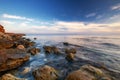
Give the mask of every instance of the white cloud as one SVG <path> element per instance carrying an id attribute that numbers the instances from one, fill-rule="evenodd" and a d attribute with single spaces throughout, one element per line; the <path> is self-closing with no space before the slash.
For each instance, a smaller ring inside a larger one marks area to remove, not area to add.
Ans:
<path id="1" fill-rule="evenodd" d="M 87 18 L 96 16 L 96 13 L 91 13 L 89 14 L 86 15 Z"/>
<path id="2" fill-rule="evenodd" d="M 7 14 L 3 14 L 3 18 L 8 18 L 13 19 L 24 20 L 31 21 L 35 21 L 33 19 L 20 16 L 12 15 Z"/>
<path id="3" fill-rule="evenodd" d="M 120 3 L 111 7 L 112 10 L 120 10 Z"/>
<path id="4" fill-rule="evenodd" d="M 14 24 L 15 22 L 10 21 L 6 20 L 0 20 L 0 23 L 3 24 Z"/>

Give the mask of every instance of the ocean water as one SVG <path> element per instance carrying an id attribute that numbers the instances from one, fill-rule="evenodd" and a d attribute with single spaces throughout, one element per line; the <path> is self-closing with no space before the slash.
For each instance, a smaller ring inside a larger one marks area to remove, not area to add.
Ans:
<path id="1" fill-rule="evenodd" d="M 84 59 L 103 64 L 109 68 L 111 70 L 118 72 L 120 72 L 120 36 L 96 36 L 80 35 L 39 35 L 34 34 L 30 35 L 26 35 L 26 37 L 31 39 L 32 40 L 36 42 L 36 47 L 41 49 L 41 52 L 34 56 L 31 56 L 30 61 L 29 61 L 22 67 L 18 69 L 21 71 L 24 69 L 22 68 L 28 67 L 30 68 L 30 72 L 31 71 L 40 66 L 43 65 L 49 61 L 58 60 L 64 58 L 59 56 L 59 57 L 51 55 L 50 55 L 46 57 L 45 53 L 44 55 L 43 46 L 46 45 L 54 45 L 60 48 L 65 48 L 62 44 L 62 42 L 67 42 L 73 45 L 77 49 L 77 53 L 76 56 Z M 31 80 L 34 78 L 29 76 L 32 74 L 30 73 L 31 74 L 23 75 L 17 74 L 15 74 L 20 76 L 18 77 L 23 77 L 28 79 Z M 34 38 L 37 38 L 35 41 Z M 79 46 L 81 47 L 76 47 Z"/>

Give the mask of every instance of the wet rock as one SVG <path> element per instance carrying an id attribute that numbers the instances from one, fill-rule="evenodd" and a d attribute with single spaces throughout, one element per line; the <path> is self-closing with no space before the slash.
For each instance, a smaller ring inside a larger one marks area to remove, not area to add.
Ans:
<path id="1" fill-rule="evenodd" d="M 41 67 L 38 69 L 34 71 L 33 70 L 33 75 L 35 79 L 36 80 L 57 80 L 58 79 L 58 75 L 57 71 L 53 68 L 49 66 L 45 65 L 46 66 Z"/>
<path id="2" fill-rule="evenodd" d="M 8 73 L 8 74 L 3 75 L 0 80 L 25 80 L 27 79 L 18 78 Z"/>
<path id="3" fill-rule="evenodd" d="M 70 44 L 67 42 L 63 42 L 63 45 L 68 46 Z"/>
<path id="4" fill-rule="evenodd" d="M 6 49 L 4 50 L 0 50 L 0 52 L 2 52 L 2 54 L 0 57 L 0 61 L 1 59 L 0 64 L 0 72 L 3 71 L 5 71 L 13 69 L 18 67 L 24 63 L 25 62 L 29 60 L 29 55 L 26 55 L 28 54 L 23 51 L 18 49 Z M 3 58 L 4 56 L 4 60 Z M 1 54 L 1 53 L 0 53 L 0 54 Z"/>
<path id="5" fill-rule="evenodd" d="M 18 45 L 17 48 L 18 49 L 20 49 L 24 50 L 26 48 L 22 45 Z"/>
<path id="6" fill-rule="evenodd" d="M 34 40 L 38 39 L 36 38 L 35 36 Z"/>
<path id="7" fill-rule="evenodd" d="M 23 71 L 22 70 L 22 74 L 28 74 L 26 73 L 30 72 L 31 68 L 30 70 L 30 67 L 25 67 Z"/>
<path id="8" fill-rule="evenodd" d="M 113 80 L 111 78 L 100 69 L 90 65 L 85 65 L 83 66 L 78 70 L 72 72 L 67 76 L 66 80 Z M 78 75 L 79 75 L 79 76 L 78 77 Z"/>
<path id="9" fill-rule="evenodd" d="M 65 53 L 67 54 L 71 53 L 76 54 L 76 49 L 75 48 L 71 48 L 69 49 L 65 49 Z"/>
<path id="10" fill-rule="evenodd" d="M 72 53 L 68 53 L 65 58 L 68 62 L 70 62 L 74 61 L 75 55 Z"/>
<path id="11" fill-rule="evenodd" d="M 46 54 L 47 53 L 51 53 L 52 51 L 52 47 L 50 46 L 45 46 L 43 47 Z"/>
<path id="12" fill-rule="evenodd" d="M 32 48 L 27 51 L 32 54 L 33 55 L 34 55 L 40 52 L 41 50 L 38 48 Z"/>
<path id="13" fill-rule="evenodd" d="M 55 54 L 60 54 L 60 52 L 58 48 L 54 46 L 52 48 L 52 52 Z"/>
<path id="14" fill-rule="evenodd" d="M 74 71 L 69 74 L 65 80 L 94 80 L 96 79 L 92 76 L 86 73 L 79 70 L 75 71 Z"/>
<path id="15" fill-rule="evenodd" d="M 90 65 L 85 65 L 81 67 L 80 70 L 89 74 L 95 77 L 96 80 L 112 80 L 111 77 L 106 74 L 100 69 Z"/>

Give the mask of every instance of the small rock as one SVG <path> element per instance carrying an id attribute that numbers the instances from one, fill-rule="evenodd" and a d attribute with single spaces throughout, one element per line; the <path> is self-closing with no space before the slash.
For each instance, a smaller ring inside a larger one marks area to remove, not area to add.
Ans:
<path id="1" fill-rule="evenodd" d="M 65 49 L 65 53 L 67 54 L 71 53 L 76 54 L 76 49 L 75 48 L 71 48 L 69 49 Z"/>
<path id="2" fill-rule="evenodd" d="M 45 46 L 43 47 L 46 54 L 47 53 L 51 53 L 52 51 L 52 47 L 50 46 Z"/>
<path id="3" fill-rule="evenodd" d="M 52 50 L 54 54 L 59 54 L 60 52 L 58 48 L 54 46 L 53 45 Z"/>
<path id="4" fill-rule="evenodd" d="M 70 53 L 66 55 L 65 59 L 69 62 L 75 61 L 74 60 L 75 55 L 72 53 Z"/>
<path id="5" fill-rule="evenodd" d="M 26 48 L 22 45 L 18 45 L 17 48 L 18 49 L 22 49 L 22 50 Z"/>
<path id="6" fill-rule="evenodd" d="M 29 67 L 25 67 L 23 71 L 22 70 L 22 74 L 26 74 L 26 73 L 30 72 L 31 69 Z"/>
<path id="7" fill-rule="evenodd" d="M 45 65 L 46 66 L 41 67 L 38 69 L 34 71 L 33 70 L 33 75 L 35 79 L 36 80 L 57 80 L 58 79 L 58 75 L 57 71 L 53 68 L 49 66 Z"/>
<path id="8" fill-rule="evenodd" d="M 67 42 L 63 42 L 63 45 L 68 46 L 70 44 Z"/>
<path id="9" fill-rule="evenodd" d="M 32 54 L 33 55 L 34 55 L 40 52 L 41 50 L 38 48 L 31 48 L 28 52 Z"/>

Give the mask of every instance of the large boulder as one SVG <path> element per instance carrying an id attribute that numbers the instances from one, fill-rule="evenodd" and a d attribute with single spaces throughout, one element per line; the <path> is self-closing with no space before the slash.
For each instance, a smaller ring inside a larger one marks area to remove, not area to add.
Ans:
<path id="1" fill-rule="evenodd" d="M 26 54 L 23 50 L 17 49 L 4 49 L 0 50 L 0 72 L 10 70 L 18 67 L 24 63 L 25 62 L 29 60 L 29 55 Z"/>
<path id="2" fill-rule="evenodd" d="M 34 71 L 33 70 L 33 75 L 35 79 L 36 80 L 57 80 L 58 79 L 58 75 L 57 71 L 53 68 L 49 66 L 45 65 L 46 66 L 41 67 L 38 69 Z"/>
<path id="3" fill-rule="evenodd" d="M 71 72 L 67 77 L 66 80 L 112 80 L 110 76 L 109 76 L 105 73 L 103 73 L 105 72 L 100 69 L 90 65 L 85 65 L 83 66 L 82 66 L 79 70 Z M 78 77 L 78 75 L 79 75 L 79 76 Z"/>
<path id="4" fill-rule="evenodd" d="M 8 73 L 8 74 L 3 75 L 0 80 L 25 80 L 27 79 L 18 78 L 14 76 L 13 75 Z"/>
<path id="5" fill-rule="evenodd" d="M 0 26 L 0 32 L 5 33 L 5 29 L 4 28 L 1 24 Z"/>
<path id="6" fill-rule="evenodd" d="M 45 46 L 43 47 L 46 54 L 47 53 L 51 53 L 52 51 L 52 47 L 50 46 Z"/>

